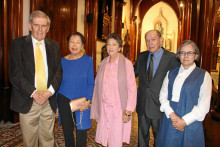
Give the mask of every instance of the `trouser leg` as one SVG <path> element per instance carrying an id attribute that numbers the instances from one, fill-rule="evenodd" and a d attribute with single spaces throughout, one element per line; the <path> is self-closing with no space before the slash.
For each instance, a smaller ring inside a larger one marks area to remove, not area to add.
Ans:
<path id="1" fill-rule="evenodd" d="M 154 137 L 154 147 L 155 147 L 156 144 L 156 140 L 159 133 L 159 131 L 161 119 L 151 119 L 152 128 Z"/>
<path id="2" fill-rule="evenodd" d="M 149 130 L 151 123 L 150 119 L 149 118 L 148 119 L 146 115 L 138 115 L 138 147 L 148 147 L 149 145 L 150 134 Z"/>
<path id="3" fill-rule="evenodd" d="M 69 99 L 60 94 L 58 94 L 57 101 L 59 109 L 59 113 L 61 120 L 61 122 L 64 134 L 65 143 L 66 147 L 75 147 L 74 135 L 73 134 L 74 127 L 73 118 L 72 119 L 73 113 L 71 111 L 69 104 Z"/>
<path id="4" fill-rule="evenodd" d="M 87 130 L 76 130 L 76 147 L 86 147 L 87 139 Z"/>
<path id="5" fill-rule="evenodd" d="M 54 129 L 55 115 L 53 111 L 50 106 L 49 101 L 44 105 L 43 104 L 42 109 L 39 121 L 39 146 L 42 147 L 54 147 L 55 144 L 54 139 Z"/>
<path id="6" fill-rule="evenodd" d="M 37 104 L 38 103 L 33 102 L 32 106 L 29 112 L 25 114 L 19 113 L 19 117 L 21 130 L 24 144 L 25 147 L 38 147 L 38 133 L 39 119 L 41 112 L 41 107 L 43 107 Z"/>

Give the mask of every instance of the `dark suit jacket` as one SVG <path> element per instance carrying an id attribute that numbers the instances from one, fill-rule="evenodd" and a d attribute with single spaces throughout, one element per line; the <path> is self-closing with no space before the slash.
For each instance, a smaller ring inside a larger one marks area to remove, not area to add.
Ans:
<path id="1" fill-rule="evenodd" d="M 11 98 L 11 103 L 10 108 L 15 111 L 21 113 L 28 113 L 31 108 L 33 102 L 33 98 L 29 96 L 36 90 L 34 82 L 35 82 L 35 67 L 34 54 L 32 40 L 31 35 L 13 39 L 10 50 L 9 67 L 9 78 L 12 85 Z M 47 60 L 48 68 L 48 84 L 47 82 L 48 88 L 51 84 L 56 92 L 59 88 L 61 81 L 62 77 L 62 73 L 60 55 L 60 48 L 58 43 L 50 39 L 45 38 L 45 44 Z M 56 111 L 56 96 L 52 95 L 49 99 L 50 105 L 54 112 Z"/>
<path id="2" fill-rule="evenodd" d="M 159 64 L 154 76 L 149 84 L 147 73 L 147 61 L 149 53 L 149 51 L 147 51 L 140 53 L 134 66 L 135 74 L 136 77 L 139 77 L 139 81 L 137 97 L 137 105 L 136 110 L 139 116 L 140 115 L 146 114 L 149 118 L 154 119 L 159 119 L 162 117 L 162 113 L 160 111 L 159 93 L 162 86 L 163 81 L 166 75 L 169 70 L 180 65 L 178 59 L 177 59 L 175 54 L 164 50 L 164 52 L 162 56 Z"/>

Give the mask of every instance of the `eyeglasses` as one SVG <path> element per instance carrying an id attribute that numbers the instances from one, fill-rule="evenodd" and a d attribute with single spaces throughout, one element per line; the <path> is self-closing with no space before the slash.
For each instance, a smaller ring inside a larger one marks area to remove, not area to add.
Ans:
<path id="1" fill-rule="evenodd" d="M 187 52 L 183 51 L 180 51 L 178 54 L 181 56 L 186 56 L 184 55 L 192 56 L 193 55 L 197 53 L 191 51 Z"/>

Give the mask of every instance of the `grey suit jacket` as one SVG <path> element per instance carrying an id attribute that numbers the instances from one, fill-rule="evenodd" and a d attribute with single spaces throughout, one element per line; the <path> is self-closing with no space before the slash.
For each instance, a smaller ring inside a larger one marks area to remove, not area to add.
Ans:
<path id="1" fill-rule="evenodd" d="M 15 111 L 21 113 L 28 113 L 31 108 L 33 102 L 33 98 L 29 96 L 36 90 L 34 82 L 35 78 L 35 67 L 34 54 L 32 40 L 31 35 L 13 39 L 10 50 L 9 67 L 9 79 L 12 85 L 11 98 L 11 103 L 10 108 Z M 47 60 L 48 68 L 48 84 L 47 82 L 48 88 L 51 84 L 56 92 L 59 88 L 61 81 L 62 77 L 62 73 L 60 55 L 60 48 L 58 43 L 50 39 L 45 38 L 45 44 Z M 56 96 L 52 95 L 49 99 L 50 105 L 54 112 L 56 111 Z"/>
<path id="2" fill-rule="evenodd" d="M 161 59 L 155 74 L 150 83 L 149 83 L 148 79 L 147 70 L 147 61 L 149 53 L 149 51 L 147 51 L 140 53 L 134 66 L 135 74 L 136 77 L 139 77 L 138 91 L 137 96 L 137 105 L 136 110 L 139 116 L 140 115 L 146 114 L 149 118 L 154 119 L 159 119 L 162 117 L 162 113 L 160 111 L 159 93 L 162 86 L 163 81 L 168 71 L 180 65 L 180 64 L 175 54 L 164 50 L 164 52 Z"/>

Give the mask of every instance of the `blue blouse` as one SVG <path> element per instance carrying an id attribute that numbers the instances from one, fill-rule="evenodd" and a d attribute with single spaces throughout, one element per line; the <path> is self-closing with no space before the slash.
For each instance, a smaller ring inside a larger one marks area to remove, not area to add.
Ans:
<path id="1" fill-rule="evenodd" d="M 82 97 L 86 97 L 87 100 L 92 100 L 93 91 L 94 85 L 94 76 L 93 65 L 93 61 L 91 57 L 86 55 L 83 55 L 82 57 L 76 60 L 70 60 L 66 59 L 62 56 L 61 61 L 63 72 L 63 76 L 62 80 L 61 85 L 57 93 L 59 93 L 72 100 Z M 82 112 L 82 123 L 81 125 L 77 125 L 77 129 L 82 130 L 87 129 L 91 127 L 90 110 L 90 108 Z M 80 120 L 80 111 L 76 111 L 75 113 L 76 117 L 76 123 L 79 124 Z"/>

